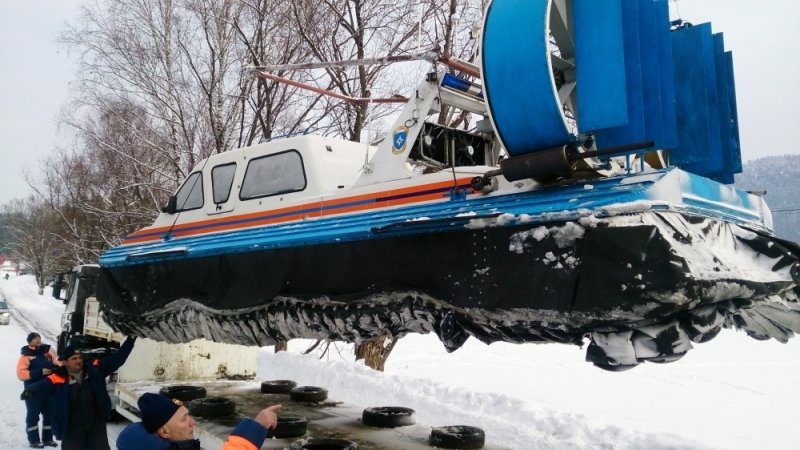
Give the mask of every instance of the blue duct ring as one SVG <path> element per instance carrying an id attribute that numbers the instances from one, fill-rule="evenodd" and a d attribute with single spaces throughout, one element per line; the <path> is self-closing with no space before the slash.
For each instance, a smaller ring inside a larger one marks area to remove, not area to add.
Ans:
<path id="1" fill-rule="evenodd" d="M 548 47 L 551 0 L 500 0 L 491 2 L 487 8 L 484 20 L 481 54 L 481 70 L 484 90 L 491 122 L 501 142 L 510 154 L 516 156 L 535 152 L 572 143 L 576 140 L 569 130 L 557 93 Z"/>

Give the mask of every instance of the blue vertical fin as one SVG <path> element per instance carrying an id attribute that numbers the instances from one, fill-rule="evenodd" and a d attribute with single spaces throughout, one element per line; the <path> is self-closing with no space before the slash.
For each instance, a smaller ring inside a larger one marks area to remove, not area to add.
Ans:
<path id="1" fill-rule="evenodd" d="M 720 142 L 722 166 L 719 171 L 711 175 L 712 178 L 723 183 L 729 184 L 734 182 L 733 173 L 733 138 L 732 140 L 733 126 L 729 100 L 727 66 L 726 56 L 724 49 L 724 38 L 723 33 L 718 33 L 713 36 L 714 40 L 714 57 L 718 105 Z"/>
<path id="2" fill-rule="evenodd" d="M 733 61 L 731 52 L 726 52 L 725 56 L 728 93 L 728 101 L 732 124 L 731 136 L 732 142 L 732 173 L 742 173 L 741 146 L 739 133 L 738 110 L 736 96 Z"/>
<path id="3" fill-rule="evenodd" d="M 673 61 L 678 139 L 678 145 L 670 150 L 670 163 L 700 174 L 708 172 L 708 161 L 714 153 L 720 153 L 718 116 L 717 109 L 712 93 L 716 94 L 716 82 L 714 74 L 713 42 L 710 23 L 687 27 L 672 32 Z"/>
<path id="4" fill-rule="evenodd" d="M 655 24 L 657 45 L 661 112 L 660 116 L 662 133 L 660 142 L 656 141 L 656 148 L 666 149 L 677 146 L 678 139 L 677 134 L 675 97 L 675 89 L 673 76 L 673 58 L 670 31 L 669 6 L 668 0 L 655 0 Z"/>
<path id="5" fill-rule="evenodd" d="M 660 58 L 657 34 L 661 31 L 656 24 L 656 3 L 652 0 L 638 0 L 638 20 L 642 84 L 643 119 L 644 131 L 643 140 L 654 141 L 656 147 L 663 142 L 661 92 L 661 81 Z"/>
<path id="6" fill-rule="evenodd" d="M 626 94 L 625 52 L 623 40 L 622 13 L 622 0 L 608 0 L 600 2 L 593 0 L 573 0 L 572 9 L 573 14 L 572 25 L 574 37 L 577 90 L 578 131 L 583 133 L 600 129 L 626 125 L 628 121 Z"/>
<path id="7" fill-rule="evenodd" d="M 644 120 L 644 115 L 642 77 L 642 66 L 640 45 L 639 20 L 639 0 L 622 0 L 622 27 L 624 43 L 624 58 L 626 89 L 627 94 L 625 99 L 628 119 L 627 125 L 598 130 L 596 134 L 597 144 L 599 148 L 606 148 L 640 142 L 646 139 Z"/>

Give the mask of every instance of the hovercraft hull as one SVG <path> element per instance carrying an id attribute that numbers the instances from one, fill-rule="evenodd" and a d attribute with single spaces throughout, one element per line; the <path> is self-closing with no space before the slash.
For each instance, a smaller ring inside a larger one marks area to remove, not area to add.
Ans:
<path id="1" fill-rule="evenodd" d="M 459 348 L 469 335 L 484 341 L 581 343 L 586 335 L 594 340 L 589 355 L 598 365 L 627 366 L 645 360 L 670 358 L 684 353 L 691 340 L 706 341 L 724 326 L 741 325 L 756 336 L 786 339 L 799 325 L 795 288 L 800 281 L 797 247 L 768 235 L 753 218 L 758 216 L 758 201 L 732 188 L 674 169 L 633 178 L 606 179 L 591 186 L 563 186 L 507 195 L 486 196 L 445 194 L 447 200 L 386 210 L 247 228 L 240 231 L 166 239 L 117 247 L 101 257 L 106 319 L 119 331 L 180 343 L 198 338 L 260 346 L 299 337 L 357 341 L 387 335 L 435 332 L 450 351 Z M 639 353 L 621 355 L 609 339 L 634 333 L 655 334 Z M 656 329 L 673 326 L 669 340 L 656 352 Z M 698 203 L 713 185 L 718 200 Z M 780 310 L 767 318 L 756 311 L 766 306 Z"/>

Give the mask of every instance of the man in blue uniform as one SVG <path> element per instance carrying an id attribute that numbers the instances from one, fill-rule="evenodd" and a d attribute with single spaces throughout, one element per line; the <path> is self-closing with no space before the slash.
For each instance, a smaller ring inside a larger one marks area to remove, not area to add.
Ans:
<path id="1" fill-rule="evenodd" d="M 17 376 L 23 382 L 25 387 L 41 380 L 52 373 L 57 359 L 49 345 L 42 344 L 39 333 L 31 332 L 27 338 L 28 345 L 21 347 L 21 354 L 17 366 Z M 39 397 L 25 400 L 27 412 L 26 419 L 26 433 L 31 448 L 43 448 L 47 446 L 57 447 L 57 445 L 53 440 L 53 435 L 51 427 L 52 417 L 51 403 L 48 397 Z M 42 418 L 42 431 L 40 440 L 39 423 L 40 414 Z"/>
<path id="2" fill-rule="evenodd" d="M 200 441 L 194 438 L 195 422 L 182 402 L 160 394 L 144 393 L 137 402 L 140 411 L 142 421 L 128 426 L 119 435 L 116 443 L 118 450 L 200 450 Z M 247 418 L 240 421 L 223 446 L 223 450 L 259 450 L 266 438 L 267 430 L 275 428 L 278 420 L 277 413 L 282 405 L 272 405 L 261 410 L 254 419 Z"/>
<path id="3" fill-rule="evenodd" d="M 79 349 L 74 346 L 67 346 L 60 356 L 63 364 L 63 370 L 58 370 L 41 381 L 28 386 L 23 393 L 22 398 L 48 397 L 52 396 L 54 414 L 53 429 L 55 436 L 62 441 L 62 450 L 110 450 L 105 423 L 109 418 L 111 410 L 111 401 L 107 392 L 106 377 L 116 371 L 125 363 L 133 348 L 135 338 L 129 336 L 116 353 L 100 360 L 85 361 Z"/>

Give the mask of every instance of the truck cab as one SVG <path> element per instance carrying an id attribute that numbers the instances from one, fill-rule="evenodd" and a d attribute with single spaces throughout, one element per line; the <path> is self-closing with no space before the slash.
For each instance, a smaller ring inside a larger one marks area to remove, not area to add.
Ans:
<path id="1" fill-rule="evenodd" d="M 85 329 L 85 324 L 87 309 L 91 310 L 97 307 L 96 296 L 96 291 L 100 269 L 97 264 L 76 265 L 71 271 L 58 275 L 53 285 L 53 297 L 62 300 L 66 307 L 61 319 L 61 332 L 58 337 L 57 347 L 59 354 L 67 345 L 77 345 L 86 353 L 97 353 L 101 356 L 112 349 L 118 347 L 119 343 L 104 337 L 96 336 Z M 94 315 L 99 317 L 99 311 L 95 311 Z"/>

